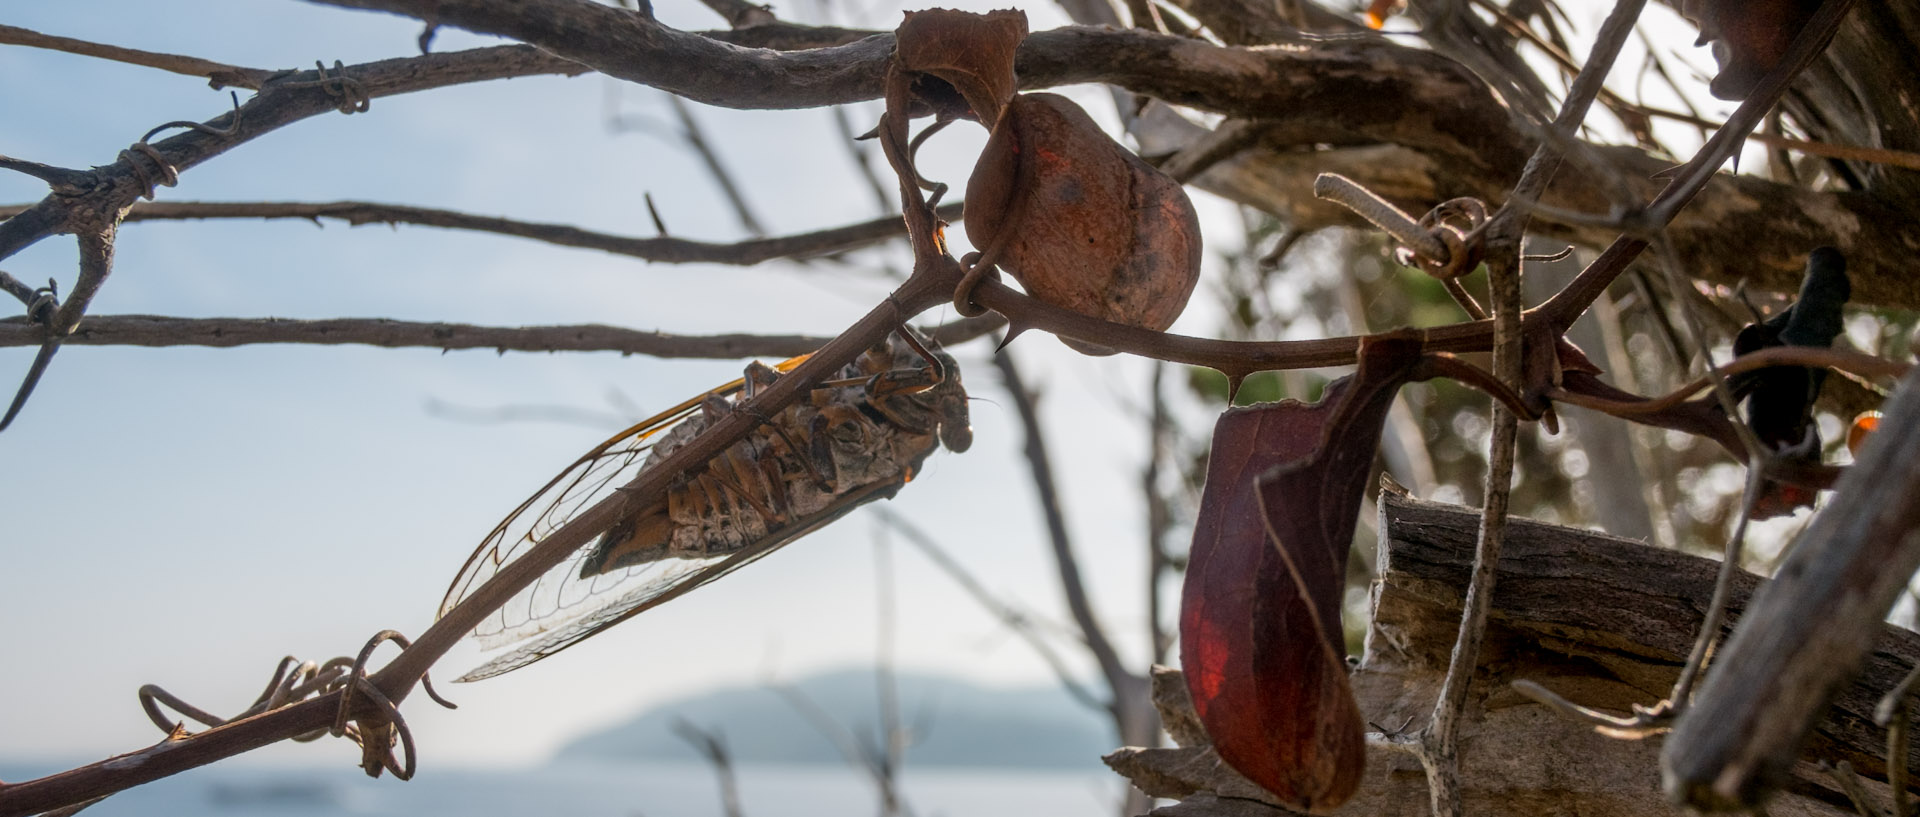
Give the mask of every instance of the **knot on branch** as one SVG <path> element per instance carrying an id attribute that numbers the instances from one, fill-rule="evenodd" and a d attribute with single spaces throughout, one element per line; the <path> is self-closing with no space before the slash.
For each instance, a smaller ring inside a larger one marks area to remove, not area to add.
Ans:
<path id="1" fill-rule="evenodd" d="M 34 289 L 26 305 L 26 315 L 29 321 L 50 326 L 59 306 L 57 281 L 50 278 L 47 286 Z"/>
<path id="2" fill-rule="evenodd" d="M 965 268 L 965 274 L 955 289 L 952 303 L 956 313 L 966 318 L 978 318 L 990 310 L 974 301 L 973 294 L 982 282 L 989 279 L 999 281 L 1000 277 L 998 268 L 987 255 L 995 255 L 994 249 L 990 248 L 987 254 L 976 252 L 968 253 L 962 258 L 961 266 Z"/>
<path id="3" fill-rule="evenodd" d="M 1439 204 L 1416 221 L 1410 215 L 1353 180 L 1331 173 L 1316 177 L 1314 196 L 1341 204 L 1387 233 L 1400 244 L 1395 253 L 1397 260 L 1404 265 L 1422 270 L 1441 281 L 1451 281 L 1472 272 L 1484 257 L 1483 230 L 1489 219 L 1485 204 L 1473 198 L 1457 198 Z"/>
<path id="4" fill-rule="evenodd" d="M 1412 245 L 1404 245 L 1396 250 L 1396 259 L 1404 265 L 1422 270 L 1438 280 L 1447 281 L 1461 277 L 1473 271 L 1485 257 L 1485 246 L 1483 230 L 1489 218 L 1484 203 L 1472 198 L 1456 198 L 1439 204 L 1419 219 L 1416 226 L 1442 245 L 1444 252 L 1437 256 L 1421 252 Z"/>
<path id="5" fill-rule="evenodd" d="M 172 187 L 178 183 L 178 168 L 149 142 L 158 134 L 171 128 L 184 128 L 218 137 L 232 136 L 238 129 L 243 115 L 236 92 L 230 92 L 233 109 L 228 116 L 228 124 L 223 128 L 189 120 L 170 121 L 152 128 L 128 149 L 120 151 L 118 160 L 126 162 L 140 187 L 142 197 L 153 201 L 157 185 Z M 139 156 L 149 160 L 158 171 L 158 177 L 139 161 Z"/>
<path id="6" fill-rule="evenodd" d="M 310 88 L 318 88 L 335 100 L 337 111 L 347 115 L 369 111 L 371 102 L 371 96 L 360 81 L 346 74 L 344 63 L 337 59 L 331 70 L 320 61 L 315 61 L 318 79 L 312 80 L 278 83 L 276 88 L 291 90 Z M 422 36 L 423 52 L 425 46 L 430 44 L 432 26 Z"/>
<path id="7" fill-rule="evenodd" d="M 338 111 L 347 115 L 370 110 L 371 98 L 360 81 L 345 74 L 344 65 L 340 60 L 336 60 L 332 75 L 328 75 L 328 70 L 320 61 L 316 61 L 316 69 L 322 79 L 317 81 L 320 88 L 330 96 L 336 98 Z"/>
<path id="8" fill-rule="evenodd" d="M 347 737 L 362 748 L 362 768 L 372 777 L 388 770 L 401 780 L 411 779 L 416 768 L 412 735 L 396 705 L 366 676 L 366 664 L 374 649 L 389 640 L 406 649 L 410 641 L 396 631 L 385 630 L 370 638 L 356 658 L 336 657 L 321 664 L 289 656 L 281 659 L 265 689 L 249 707 L 228 720 L 189 704 L 155 684 L 143 685 L 138 692 L 140 704 L 152 722 L 173 740 L 190 739 L 184 723 L 168 716 L 160 707 L 164 706 L 211 729 L 323 695 L 339 692 L 340 702 L 333 725 L 292 736 L 294 741 L 309 742 L 326 735 Z M 448 709 L 457 707 L 437 694 L 426 675 L 421 676 L 422 688 L 431 699 Z M 356 711 L 357 699 L 363 697 L 374 712 Z M 403 751 L 404 761 L 395 757 L 393 749 L 397 743 Z"/>
<path id="9" fill-rule="evenodd" d="M 178 170 L 162 153 L 143 139 L 118 154 L 118 160 L 127 163 L 140 189 L 140 197 L 153 201 L 158 186 L 176 187 L 178 180 Z M 153 170 L 141 162 L 142 157 L 153 165 Z"/>

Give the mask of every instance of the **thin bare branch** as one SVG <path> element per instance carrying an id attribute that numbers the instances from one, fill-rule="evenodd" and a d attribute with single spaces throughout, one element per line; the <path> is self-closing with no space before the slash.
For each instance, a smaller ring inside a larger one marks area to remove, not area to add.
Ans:
<path id="1" fill-rule="evenodd" d="M 1161 475 L 1172 446 L 1173 431 L 1171 414 L 1164 395 L 1163 384 L 1166 365 L 1156 361 L 1149 387 L 1150 411 L 1147 424 L 1148 440 L 1148 462 L 1141 476 L 1144 503 L 1147 510 L 1146 544 L 1148 552 L 1146 577 L 1147 627 L 1151 656 L 1150 665 L 1164 664 L 1173 640 L 1163 621 L 1160 581 L 1174 568 L 1166 541 L 1174 524 L 1171 503 L 1161 485 Z"/>
<path id="2" fill-rule="evenodd" d="M 565 246 L 596 250 L 662 263 L 704 263 L 750 265 L 781 258 L 803 259 L 854 250 L 906 234 L 900 216 L 883 217 L 847 226 L 790 235 L 731 242 L 708 242 L 670 237 L 640 238 L 592 231 L 566 225 L 524 221 L 431 208 L 358 201 L 317 202 L 186 202 L 140 202 L 125 216 L 128 222 L 233 218 L 339 220 L 354 226 L 369 224 L 400 224 L 478 231 L 525 238 Z M 942 220 L 959 221 L 962 217 L 962 204 L 952 203 L 937 209 Z M 0 219 L 16 215 L 38 205 L 0 205 Z"/>
<path id="3" fill-rule="evenodd" d="M 1451 657 L 1429 723 L 1420 735 L 1421 761 L 1426 770 L 1434 817 L 1459 817 L 1464 811 L 1459 774 L 1458 731 L 1491 607 L 1511 490 L 1518 417 L 1497 402 L 1492 410 L 1492 433 L 1488 451 L 1484 502 L 1472 575 Z M 1543 140 L 1528 161 L 1506 204 L 1486 224 L 1487 263 L 1493 326 L 1493 371 L 1500 382 L 1524 391 L 1520 249 L 1528 220 L 1527 211 L 1514 203 L 1535 201 L 1545 192 L 1562 161 L 1561 146 L 1553 139 Z M 1619 0 L 1601 28 L 1590 56 L 1574 82 L 1550 130 L 1570 139 L 1582 122 L 1640 14 L 1646 0 Z"/>
<path id="4" fill-rule="evenodd" d="M 749 205 L 733 175 L 712 146 L 687 102 L 678 96 L 667 94 L 667 100 L 680 124 L 682 140 L 699 156 L 734 211 L 743 228 L 754 237 L 766 235 L 766 230 Z M 749 5 L 742 0 L 726 0 L 750 9 L 765 12 L 764 8 Z"/>
<path id="5" fill-rule="evenodd" d="M 767 5 L 757 5 L 745 0 L 700 0 L 703 4 L 724 18 L 733 29 L 751 28 L 777 22 L 777 18 Z"/>
<path id="6" fill-rule="evenodd" d="M 876 593 L 876 660 L 875 664 L 876 704 L 879 716 L 879 747 L 874 751 L 879 771 L 876 781 L 879 792 L 881 817 L 896 817 L 901 811 L 897 782 L 910 736 L 901 719 L 895 644 L 898 615 L 896 583 L 897 579 L 892 559 L 892 548 L 884 526 L 876 529 L 875 546 Z"/>
<path id="7" fill-rule="evenodd" d="M 694 336 L 636 330 L 597 324 L 503 327 L 382 319 L 180 318 L 140 315 L 88 316 L 62 343 L 76 345 L 166 347 L 171 346 L 231 347 L 275 343 L 319 345 L 366 345 L 390 348 L 488 349 L 500 352 L 606 351 L 666 358 L 729 359 L 753 357 L 792 357 L 819 349 L 830 336 L 730 334 Z M 1000 327 L 997 320 L 963 319 L 928 330 L 936 342 L 949 347 L 984 335 Z M 34 345 L 44 338 L 43 328 L 20 317 L 0 319 L 0 347 Z"/>
<path id="8" fill-rule="evenodd" d="M 1568 327 L 1647 246 L 1648 236 L 1667 227 L 1687 204 L 1701 191 L 1785 93 L 1790 82 L 1823 51 L 1853 5 L 1853 0 L 1827 0 L 1796 36 L 1791 47 L 1776 66 L 1726 122 L 1686 164 L 1673 170 L 1670 184 L 1635 217 L 1637 229 L 1619 237 L 1569 285 L 1536 310 L 1558 327 Z"/>
<path id="9" fill-rule="evenodd" d="M 586 68 L 527 46 L 504 46 L 365 63 L 327 71 L 298 72 L 276 77 L 236 111 L 215 119 L 227 121 L 229 127 L 187 131 L 136 151 L 124 151 L 116 162 L 93 169 L 94 182 L 83 195 L 50 196 L 0 224 L 0 260 L 52 234 L 90 230 L 101 213 L 120 211 L 152 191 L 152 166 L 158 164 L 166 177 L 174 176 L 252 139 L 299 120 L 341 110 L 343 85 L 350 85 L 361 100 L 486 80 L 540 74 L 579 74 Z"/>
<path id="10" fill-rule="evenodd" d="M 273 73 L 267 70 L 230 65 L 194 57 L 147 51 L 95 43 L 88 41 L 44 34 L 20 27 L 0 25 L 0 44 L 41 48 L 153 68 L 173 73 L 206 78 L 213 88 L 238 87 L 258 90 Z"/>
<path id="11" fill-rule="evenodd" d="M 736 778 L 730 753 L 723 736 L 718 730 L 704 730 L 682 718 L 676 718 L 669 727 L 671 731 L 691 745 L 713 766 L 719 786 L 724 817 L 744 817 Z"/>
<path id="12" fill-rule="evenodd" d="M 0 290 L 16 298 L 25 306 L 32 306 L 39 296 L 39 292 L 35 288 L 0 270 Z"/>
<path id="13" fill-rule="evenodd" d="M 791 357 L 818 349 L 830 336 L 732 334 L 688 336 L 594 324 L 520 327 L 491 327 L 466 324 L 372 319 L 178 318 L 140 315 L 89 316 L 63 343 L 78 345 L 162 347 L 171 346 L 233 347 L 259 344 L 366 345 L 390 348 L 487 349 L 502 352 L 608 351 L 671 358 L 730 359 L 748 357 Z M 0 319 L 0 347 L 38 343 L 44 330 L 19 318 Z"/>
<path id="14" fill-rule="evenodd" d="M 1902 377 L 1912 365 L 1838 348 L 1782 346 L 1759 350 L 1740 357 L 1717 369 L 1720 376 L 1725 377 L 1776 366 L 1816 366 L 1829 367 L 1865 377 Z M 1557 388 L 1548 392 L 1552 399 L 1627 419 L 1663 412 L 1676 406 L 1713 385 L 1712 375 L 1703 375 L 1660 397 L 1636 401 L 1580 394 Z"/>
<path id="15" fill-rule="evenodd" d="M 885 211 L 892 207 L 891 193 L 869 160 L 868 149 L 863 147 L 846 107 L 836 105 L 829 108 L 841 144 L 847 150 L 849 160 L 854 164 L 858 174 L 874 197 L 879 210 Z"/>
<path id="16" fill-rule="evenodd" d="M 1078 702 L 1094 710 L 1108 711 L 1108 706 L 1074 676 L 1064 660 L 1034 625 L 1033 616 L 996 597 L 955 559 L 926 531 L 885 507 L 875 505 L 873 512 L 882 523 L 899 533 L 956 582 L 978 603 L 1029 644 L 1054 673 L 1063 688 Z"/>
<path id="17" fill-rule="evenodd" d="M 851 730 L 837 721 L 823 708 L 798 688 L 787 684 L 774 684 L 769 687 L 784 699 L 824 737 L 833 743 L 844 759 L 852 766 L 867 773 L 883 790 L 890 785 L 882 763 Z"/>
<path id="18" fill-rule="evenodd" d="M 1130 712 L 1136 708 L 1128 696 L 1137 691 L 1143 695 L 1147 689 L 1144 679 L 1127 671 L 1117 652 L 1095 616 L 1077 562 L 1035 402 L 1037 396 L 1027 387 L 1009 351 L 1004 349 L 993 358 L 1022 424 L 1025 456 L 1047 530 L 1052 553 L 1070 612 L 1087 646 L 1109 687 L 1110 699 L 1107 706 L 1123 741 L 1131 740 L 1136 730 Z"/>

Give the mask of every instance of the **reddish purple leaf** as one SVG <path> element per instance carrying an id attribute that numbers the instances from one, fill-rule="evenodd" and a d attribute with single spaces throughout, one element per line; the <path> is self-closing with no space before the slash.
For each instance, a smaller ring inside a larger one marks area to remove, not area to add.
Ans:
<path id="1" fill-rule="evenodd" d="M 1363 720 L 1349 686 L 1340 611 L 1349 548 L 1384 418 L 1398 386 L 1421 375 L 1420 343 L 1410 334 L 1371 339 L 1363 346 L 1359 371 L 1330 385 L 1321 403 L 1309 405 L 1292 401 L 1228 410 L 1218 422 L 1183 595 L 1181 618 L 1182 664 L 1195 707 L 1220 756 L 1241 773 L 1298 809 L 1336 808 L 1356 791 L 1364 768 Z"/>

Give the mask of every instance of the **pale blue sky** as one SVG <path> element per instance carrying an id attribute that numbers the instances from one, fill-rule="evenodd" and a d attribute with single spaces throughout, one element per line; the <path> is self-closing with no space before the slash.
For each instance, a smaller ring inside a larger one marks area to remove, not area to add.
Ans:
<path id="1" fill-rule="evenodd" d="M 482 408 L 531 403 L 607 410 L 612 389 L 651 411 L 737 376 L 742 362 L 680 362 L 602 354 L 543 355 L 287 346 L 142 349 L 65 348 L 23 415 L 0 439 L 0 550 L 0 756 L 84 758 L 133 749 L 160 737 L 134 704 L 138 686 L 156 682 L 217 713 L 249 703 L 280 655 L 349 655 L 377 629 L 421 632 L 458 564 L 501 515 L 614 428 L 541 423 L 472 424 L 430 415 L 429 400 Z M 125 226 L 114 272 L 91 311 L 189 316 L 382 317 L 505 325 L 596 322 L 681 333 L 736 331 L 835 333 L 886 291 L 878 277 L 833 269 L 670 267 L 506 238 L 423 229 L 229 221 Z M 377 200 L 652 234 L 640 195 L 650 190 L 678 236 L 738 238 L 737 223 L 688 153 L 652 135 L 608 135 L 602 124 L 607 79 L 522 79 L 377 100 L 368 114 L 319 116 L 257 140 L 186 174 L 160 200 Z M 463 709 L 445 713 L 417 698 L 407 706 L 428 763 L 535 760 L 570 733 L 699 688 L 871 660 L 874 637 L 873 520 L 859 513 L 730 578 L 522 673 L 449 690 Z M 1130 655 L 1143 655 L 1141 518 L 1134 496 L 1141 441 L 1122 421 L 1146 371 L 1136 360 L 1082 358 L 1037 335 L 1018 343 L 1033 381 L 1043 384 L 1084 567 L 1103 615 Z M 271 69 L 414 54 L 415 24 L 387 16 L 284 2 L 86 2 L 8 4 L 4 22 L 56 34 Z M 1017 451 L 1020 443 L 979 343 L 957 351 L 975 395 L 976 448 L 964 456 L 941 454 L 891 506 L 932 530 L 990 587 L 1048 616 L 1065 619 Z M 0 153 L 70 167 L 105 163 L 155 123 L 215 117 L 229 102 L 198 79 L 34 49 L 0 46 Z M 827 111 L 737 112 L 700 108 L 763 218 L 778 233 L 837 225 L 878 214 L 839 146 Z M 922 558 L 899 551 L 902 663 L 1002 683 L 1047 682 L 1045 667 Z M 72 240 L 54 237 L 0 264 L 21 280 L 73 282 Z M 939 143 L 935 173 L 960 182 L 983 135 L 956 128 Z M 340 762 L 351 750 L 325 743 L 276 747 L 255 757 L 288 762 Z M 45 189 L 24 176 L 0 173 L 0 202 L 36 201 Z M 694 28 L 717 24 L 693 2 L 660 4 L 665 19 Z M 658 92 L 628 86 L 623 108 L 666 116 Z M 2 349 L 0 367 L 10 390 L 32 351 Z M 435 49 L 470 47 L 481 40 L 446 29 Z M 1097 117 L 1112 118 L 1105 94 L 1079 89 Z M 1028 8 L 1037 29 L 1060 24 L 1050 5 Z M 450 678 L 476 661 L 456 652 L 439 673 Z"/>

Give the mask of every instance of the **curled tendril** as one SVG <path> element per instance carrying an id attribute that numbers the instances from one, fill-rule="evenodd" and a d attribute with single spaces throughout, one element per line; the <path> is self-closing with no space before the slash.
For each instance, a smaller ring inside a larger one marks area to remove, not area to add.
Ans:
<path id="1" fill-rule="evenodd" d="M 416 765 L 412 734 L 396 705 L 367 677 L 366 664 L 374 649 L 389 640 L 406 649 L 410 641 L 396 631 L 385 630 L 372 637 L 355 658 L 337 657 L 320 664 L 287 656 L 280 660 L 265 688 L 248 708 L 227 720 L 188 703 L 155 684 L 144 685 L 138 692 L 139 702 L 151 721 L 174 741 L 191 737 L 183 722 L 167 715 L 162 706 L 211 729 L 321 695 L 340 692 L 340 702 L 333 725 L 292 737 L 295 741 L 308 742 L 330 734 L 349 738 L 363 749 L 362 766 L 371 776 L 386 770 L 403 780 L 412 778 Z M 435 691 L 428 676 L 421 677 L 423 691 L 435 702 L 448 708 L 456 707 Z M 363 711 L 369 703 L 376 713 L 354 712 L 357 704 Z M 395 758 L 393 747 L 399 744 L 405 759 Z"/>

